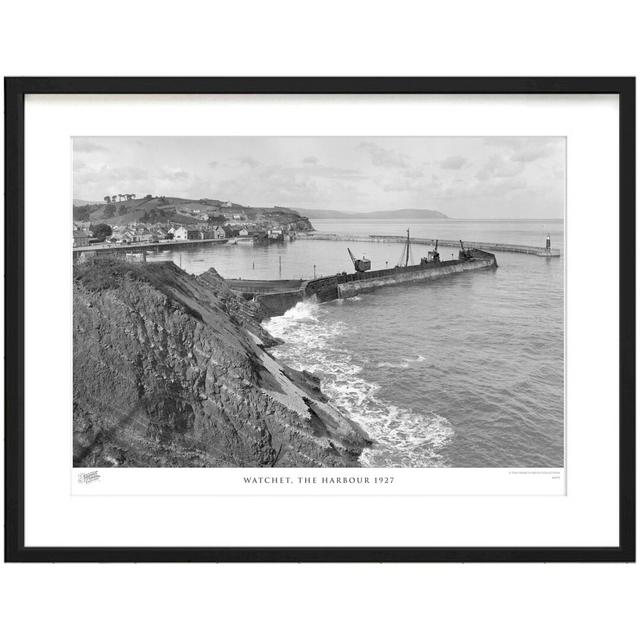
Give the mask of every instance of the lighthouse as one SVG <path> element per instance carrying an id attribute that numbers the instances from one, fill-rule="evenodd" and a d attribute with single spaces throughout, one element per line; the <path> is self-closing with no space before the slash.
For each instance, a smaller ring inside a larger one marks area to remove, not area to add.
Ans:
<path id="1" fill-rule="evenodd" d="M 551 249 L 551 241 L 550 236 L 551 235 L 547 234 L 546 241 L 546 252 L 549 253 L 550 253 Z"/>

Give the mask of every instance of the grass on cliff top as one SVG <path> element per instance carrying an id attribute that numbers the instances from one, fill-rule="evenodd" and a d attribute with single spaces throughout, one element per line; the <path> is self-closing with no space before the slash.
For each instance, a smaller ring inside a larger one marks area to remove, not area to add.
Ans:
<path id="1" fill-rule="evenodd" d="M 160 281 L 180 275 L 189 276 L 173 263 L 169 261 L 153 263 L 131 263 L 118 260 L 102 259 L 94 262 L 89 262 L 74 266 L 73 273 L 74 281 L 91 291 L 99 291 L 119 288 L 124 280 L 136 280 L 156 285 Z"/>
<path id="2" fill-rule="evenodd" d="M 231 311 L 247 304 L 242 298 L 230 290 L 222 277 L 212 268 L 199 277 L 189 274 L 170 261 L 147 263 L 130 263 L 115 259 L 107 258 L 76 265 L 73 271 L 74 285 L 93 293 L 108 291 L 116 291 L 126 284 L 143 283 L 150 286 L 178 305 L 187 313 L 203 323 L 203 316 L 197 308 L 204 306 L 215 312 L 222 312 L 233 317 L 236 322 L 238 317 Z M 253 315 L 242 309 L 239 313 L 253 319 Z"/>

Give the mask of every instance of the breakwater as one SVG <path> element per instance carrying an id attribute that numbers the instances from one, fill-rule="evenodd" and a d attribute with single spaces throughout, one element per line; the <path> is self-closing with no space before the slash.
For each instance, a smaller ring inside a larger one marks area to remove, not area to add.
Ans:
<path id="1" fill-rule="evenodd" d="M 437 278 L 456 273 L 497 267 L 497 261 L 493 254 L 477 249 L 469 249 L 470 258 L 416 265 L 406 267 L 354 273 L 339 273 L 332 276 L 318 278 L 311 280 L 252 280 L 230 279 L 225 281 L 228 287 L 246 299 L 259 302 L 270 316 L 281 315 L 304 299 L 314 298 L 320 302 L 324 302 L 356 296 L 360 293 L 377 289 L 383 287 Z"/>
<path id="2" fill-rule="evenodd" d="M 356 279 L 346 282 L 337 285 L 337 293 L 339 298 L 346 298 L 355 296 L 361 293 L 387 286 L 437 278 L 451 274 L 474 270 L 491 268 L 497 266 L 495 258 L 492 254 L 476 255 L 473 261 L 455 260 L 444 262 L 429 269 L 419 268 L 392 269 L 386 270 L 375 278 L 369 278 Z"/>
<path id="3" fill-rule="evenodd" d="M 226 279 L 226 283 L 229 288 L 246 299 L 258 301 L 270 316 L 276 316 L 281 315 L 294 306 L 303 299 L 305 281 L 301 280 L 256 280 Z"/>
<path id="4" fill-rule="evenodd" d="M 492 252 L 493 251 L 534 255 L 542 257 L 558 257 L 562 254 L 556 249 L 545 250 L 545 247 L 500 243 L 469 241 L 463 240 L 465 247 Z M 316 232 L 298 236 L 301 238 L 299 239 L 362 242 L 406 243 L 406 236 L 394 235 L 360 235 L 325 233 Z M 412 238 L 410 243 L 420 245 L 434 245 L 437 239 L 421 238 Z M 438 239 L 439 246 L 460 247 L 459 240 Z"/>
<path id="5" fill-rule="evenodd" d="M 437 278 L 455 273 L 497 267 L 497 261 L 493 254 L 477 249 L 470 249 L 469 253 L 473 259 L 460 259 L 405 267 L 363 272 L 337 274 L 333 276 L 311 280 L 304 285 L 304 298 L 315 296 L 321 303 L 342 298 L 353 297 L 359 293 L 373 290 L 378 288 L 410 282 Z"/>

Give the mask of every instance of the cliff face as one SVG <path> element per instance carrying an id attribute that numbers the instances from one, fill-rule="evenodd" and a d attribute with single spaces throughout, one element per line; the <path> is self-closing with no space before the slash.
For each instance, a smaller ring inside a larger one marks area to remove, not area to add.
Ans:
<path id="1" fill-rule="evenodd" d="M 264 314 L 259 306 L 232 293 L 213 269 L 195 278 L 171 263 L 137 264 L 104 261 L 74 267 L 74 466 L 212 466 L 249 467 L 356 466 L 358 456 L 368 443 L 365 433 L 329 405 L 313 375 L 292 370 L 277 362 L 261 347 L 274 345 L 275 340 L 259 326 Z"/>
<path id="2" fill-rule="evenodd" d="M 295 230 L 305 232 L 314 231 L 314 228 L 311 223 L 308 217 L 301 216 L 301 217 L 294 221 L 291 221 L 295 229 Z"/>

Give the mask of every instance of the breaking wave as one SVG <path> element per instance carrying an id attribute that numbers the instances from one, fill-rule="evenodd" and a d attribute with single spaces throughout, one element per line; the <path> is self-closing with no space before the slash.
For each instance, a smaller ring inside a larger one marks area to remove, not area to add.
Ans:
<path id="1" fill-rule="evenodd" d="M 269 319 L 264 326 L 273 335 L 286 341 L 273 350 L 273 355 L 294 368 L 307 370 L 321 377 L 323 391 L 339 409 L 364 429 L 375 442 L 374 446 L 364 451 L 360 460 L 363 465 L 373 467 L 408 467 L 447 466 L 447 461 L 443 451 L 454 433 L 447 419 L 435 414 L 424 415 L 382 400 L 378 394 L 379 386 L 365 379 L 358 354 L 349 352 L 341 343 L 341 338 L 357 329 L 331 317 L 331 309 L 310 301 L 302 301 L 282 316 Z M 406 368 L 425 359 L 420 355 L 415 358 L 404 358 L 398 363 L 380 362 L 376 367 Z"/>
<path id="2" fill-rule="evenodd" d="M 425 356 L 419 355 L 415 358 L 407 358 L 409 357 L 402 358 L 400 362 L 388 362 L 384 361 L 377 364 L 377 368 L 403 369 L 407 369 L 413 364 L 422 362 L 425 360 Z"/>

